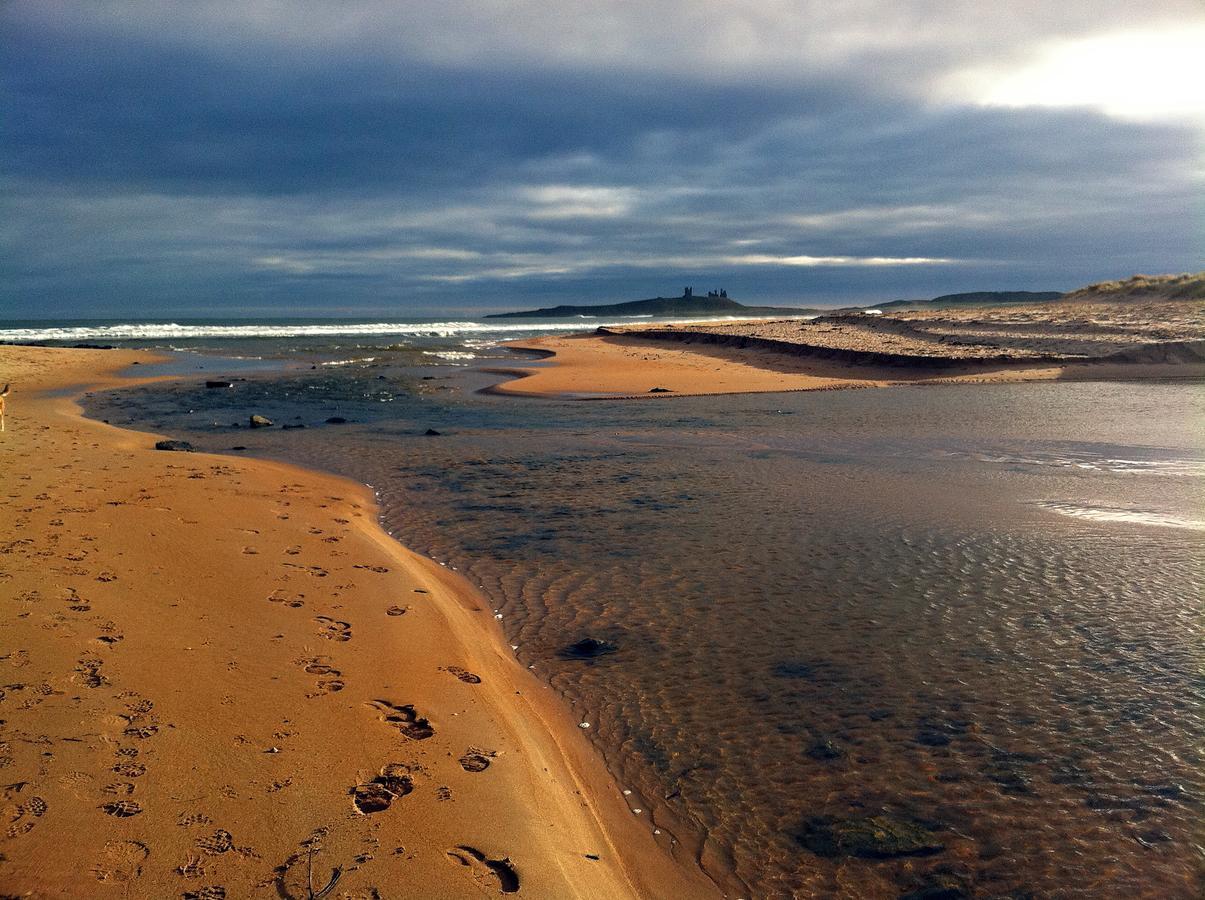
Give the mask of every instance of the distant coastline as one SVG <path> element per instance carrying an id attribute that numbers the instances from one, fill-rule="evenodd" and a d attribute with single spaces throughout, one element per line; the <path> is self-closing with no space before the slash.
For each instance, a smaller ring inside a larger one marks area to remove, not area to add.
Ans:
<path id="1" fill-rule="evenodd" d="M 821 310 L 806 308 L 747 306 L 737 302 L 718 292 L 712 292 L 705 296 L 695 296 L 688 288 L 681 296 L 669 298 L 660 297 L 602 305 L 567 305 L 531 310 L 491 314 L 484 317 L 490 319 L 521 318 L 566 318 L 582 316 L 637 316 L 646 315 L 664 317 L 739 316 L 752 317 L 769 316 L 815 315 Z"/>
<path id="2" fill-rule="evenodd" d="M 1050 302 L 1061 298 L 1063 293 L 1055 291 L 982 291 L 943 295 L 929 300 L 896 300 L 883 303 L 838 308 L 749 306 L 730 299 L 724 291 L 714 291 L 705 296 L 694 295 L 689 288 L 679 297 L 660 297 L 609 304 L 591 305 L 564 304 L 553 307 L 486 315 L 486 319 L 596 317 L 601 316 L 635 316 L 682 317 L 719 316 L 725 317 L 808 316 L 869 309 L 912 307 L 942 308 L 952 306 L 991 305 Z"/>

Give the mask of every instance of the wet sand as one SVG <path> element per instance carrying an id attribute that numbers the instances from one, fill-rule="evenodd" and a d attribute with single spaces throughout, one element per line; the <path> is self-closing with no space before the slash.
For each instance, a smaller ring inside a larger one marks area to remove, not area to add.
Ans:
<path id="1" fill-rule="evenodd" d="M 116 371 L 142 356 L 133 352 L 0 347 L 0 382 L 14 382 L 0 456 L 5 474 L 0 502 L 0 766 L 4 790 L 0 879 L 6 893 L 67 896 L 306 897 L 339 876 L 333 897 L 465 897 L 513 892 L 532 897 L 707 897 L 717 892 L 693 867 L 676 863 L 634 812 L 554 695 L 516 662 L 482 598 L 457 575 L 401 548 L 378 527 L 374 498 L 359 484 L 278 463 L 152 450 L 155 437 L 83 419 L 70 396 L 76 387 L 113 385 Z"/>
<path id="2" fill-rule="evenodd" d="M 486 390 L 490 393 L 519 396 L 591 398 L 598 397 L 661 397 L 885 387 L 895 384 L 942 383 L 978 383 L 1056 379 L 1065 375 L 1065 367 L 1045 366 L 934 371 L 924 370 L 905 371 L 878 366 L 857 366 L 831 360 L 809 359 L 763 348 L 751 349 L 692 343 L 686 346 L 676 340 L 629 333 L 622 334 L 559 336 L 507 344 L 515 350 L 550 354 L 548 361 L 529 368 L 493 368 L 485 370 L 511 378 Z"/>

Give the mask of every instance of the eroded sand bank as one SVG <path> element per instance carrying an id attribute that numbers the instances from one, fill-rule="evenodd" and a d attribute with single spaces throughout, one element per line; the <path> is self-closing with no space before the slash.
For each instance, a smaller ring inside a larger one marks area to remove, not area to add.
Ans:
<path id="1" fill-rule="evenodd" d="M 513 349 L 538 353 L 548 358 L 530 367 L 491 369 L 512 379 L 488 389 L 493 393 L 523 396 L 568 397 L 649 397 L 882 387 L 899 384 L 995 383 L 1046 380 L 1120 380 L 1146 378 L 1205 378 L 1205 344 L 1196 333 L 1141 343 L 1106 347 L 1121 352 L 1116 357 L 1079 358 L 1047 352 L 1038 340 L 1026 338 L 1034 346 L 1003 352 L 994 344 L 987 355 L 970 353 L 966 344 L 921 340 L 923 354 L 913 346 L 900 346 L 891 323 L 861 316 L 868 328 L 835 326 L 794 321 L 681 326 L 639 326 L 588 334 L 549 337 L 509 343 Z M 1063 334 L 1057 335 L 1060 350 L 1072 339 Z"/>
<path id="2" fill-rule="evenodd" d="M 0 382 L 12 381 L 7 430 L 0 437 L 0 782 L 5 784 L 0 838 L 0 888 L 12 895 L 92 897 L 307 897 L 339 873 L 334 897 L 472 897 L 512 892 L 531 897 L 708 897 L 718 893 L 692 866 L 675 864 L 644 814 L 633 813 L 572 719 L 546 687 L 515 662 L 490 611 L 458 576 L 401 548 L 378 528 L 372 495 L 361 485 L 281 464 L 151 449 L 155 438 L 83 419 L 64 387 L 113 383 L 113 372 L 139 357 L 131 352 L 2 347 Z"/>

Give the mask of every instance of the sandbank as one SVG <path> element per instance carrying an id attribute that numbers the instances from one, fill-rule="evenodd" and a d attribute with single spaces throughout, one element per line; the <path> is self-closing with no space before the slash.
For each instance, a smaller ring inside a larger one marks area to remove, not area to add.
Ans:
<path id="1" fill-rule="evenodd" d="M 487 390 L 499 394 L 590 399 L 604 397 L 666 397 L 715 394 L 885 387 L 893 385 L 991 383 L 1049 380 L 1205 379 L 1205 316 L 1200 302 L 1132 304 L 1062 304 L 896 313 L 887 317 L 848 313 L 815 319 L 602 328 L 591 334 L 545 337 L 506 345 L 547 358 L 526 368 L 506 367 L 488 370 L 512 378 Z"/>

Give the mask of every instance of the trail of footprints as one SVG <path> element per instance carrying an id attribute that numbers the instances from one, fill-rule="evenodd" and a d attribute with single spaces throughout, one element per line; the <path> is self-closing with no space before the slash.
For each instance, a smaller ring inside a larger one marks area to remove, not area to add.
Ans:
<path id="1" fill-rule="evenodd" d="M 145 810 L 137 798 L 139 780 L 148 773 L 137 744 L 154 738 L 161 730 L 152 702 L 131 691 L 121 691 L 114 698 L 127 701 L 117 716 L 124 722 L 111 771 L 117 779 L 106 783 L 81 770 L 58 775 L 58 784 L 82 800 L 99 797 L 98 812 L 119 820 L 139 816 Z M 383 811 L 415 790 L 415 779 L 425 772 L 422 766 L 393 762 L 382 767 L 377 775 L 349 790 L 355 811 L 368 816 Z M 493 892 L 514 893 L 519 891 L 519 875 L 507 857 L 495 858 L 467 843 L 447 850 L 447 858 L 477 884 Z M 98 882 L 128 885 L 141 876 L 151 849 L 145 844 L 131 840 L 109 840 L 89 871 Z M 236 846 L 231 832 L 221 828 L 195 838 L 194 849 L 173 871 L 184 881 L 203 882 L 211 873 L 213 862 L 229 854 L 259 858 L 252 848 Z M 33 794 L 28 784 L 20 781 L 3 789 L 6 838 L 17 838 L 33 829 L 50 808 L 44 798 Z M 435 735 L 435 726 L 412 705 L 380 699 L 369 702 L 384 723 L 409 740 L 424 741 Z M 296 661 L 306 674 L 314 677 L 316 690 L 310 697 L 333 694 L 345 689 L 343 674 L 327 656 L 313 655 Z M 87 649 L 78 658 L 71 680 L 88 689 L 112 688 L 101 654 Z M 323 614 L 313 618 L 323 639 L 344 643 L 352 638 L 352 624 Z M 493 751 L 470 746 L 457 761 L 466 772 L 483 773 L 497 754 Z M 228 890 L 219 884 L 201 884 L 178 895 L 187 900 L 224 900 Z M 94 602 L 72 588 L 66 588 L 62 599 L 70 613 L 91 613 Z M 104 622 L 91 640 L 108 648 L 123 640 L 116 623 Z M 305 594 L 279 589 L 267 597 L 268 601 L 295 609 L 305 606 Z M 481 678 L 459 666 L 448 666 L 440 668 L 465 684 L 480 684 Z M 212 825 L 212 820 L 201 812 L 180 816 L 178 825 L 188 828 Z M 44 685 L 34 688 L 22 709 L 40 702 L 40 695 L 64 693 Z M 88 555 L 87 548 L 57 552 L 67 562 L 82 562 Z M 342 869 L 335 869 L 327 886 L 319 891 L 307 886 L 309 896 L 323 896 L 335 887 Z M 285 564 L 290 568 L 320 579 L 329 573 L 319 567 Z M 404 616 L 411 607 L 396 604 L 384 609 L 388 617 Z M 27 591 L 17 598 L 29 607 L 41 600 L 37 591 Z M 17 684 L 0 687 L 0 696 L 25 690 L 28 685 Z M 384 574 L 390 569 L 375 565 L 356 565 L 358 569 Z M 20 668 L 23 650 L 2 658 Z M 118 575 L 103 571 L 94 578 L 99 582 L 116 581 Z M 440 787 L 435 794 L 440 799 L 452 799 L 449 788 Z M 5 764 L 7 745 L 0 741 L 0 768 Z M 372 859 L 372 853 L 362 853 L 352 868 Z M 295 868 L 303 853 L 291 859 L 283 869 Z M 0 550 L 11 553 L 23 541 Z M 296 556 L 299 548 L 289 547 L 285 553 Z M 242 552 L 253 555 L 257 549 L 247 546 Z"/>
<path id="2" fill-rule="evenodd" d="M 306 695 L 308 699 L 342 691 L 346 685 L 342 677 L 342 672 L 329 664 L 329 657 L 323 656 L 302 657 L 296 661 L 306 673 L 317 676 L 315 692 Z"/>

